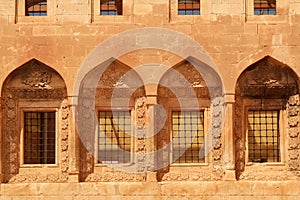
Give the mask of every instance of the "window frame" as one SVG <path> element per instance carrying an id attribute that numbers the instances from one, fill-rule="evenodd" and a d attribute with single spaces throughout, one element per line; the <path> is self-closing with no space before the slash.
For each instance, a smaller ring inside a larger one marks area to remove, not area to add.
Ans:
<path id="1" fill-rule="evenodd" d="M 101 163 L 98 161 L 99 149 L 98 143 L 99 137 L 99 113 L 102 112 L 125 112 L 129 111 L 131 114 L 130 113 L 131 120 L 133 120 L 134 110 L 130 108 L 129 110 L 125 108 L 116 108 L 112 109 L 109 107 L 98 107 L 97 109 L 96 107 L 97 117 L 97 123 L 95 135 L 95 140 L 94 147 L 95 145 L 94 152 L 94 161 L 95 167 L 105 167 L 109 165 L 122 166 L 128 166 L 134 163 L 134 154 L 133 156 L 135 143 L 134 140 L 134 125 L 135 124 L 131 123 L 131 134 L 130 132 L 131 137 L 130 142 L 131 142 L 130 147 L 130 161 L 126 163 Z"/>
<path id="2" fill-rule="evenodd" d="M 254 0 L 246 0 L 245 2 L 246 22 L 249 23 L 256 23 L 254 24 L 261 23 L 285 23 L 288 19 L 289 5 L 288 1 L 284 0 L 276 0 L 276 14 L 274 15 L 255 15 L 254 12 Z"/>
<path id="3" fill-rule="evenodd" d="M 58 167 L 59 165 L 59 138 L 60 132 L 59 117 L 60 113 L 59 109 L 61 101 L 57 100 L 50 101 L 44 100 L 29 101 L 27 100 L 20 100 L 19 105 L 18 114 L 19 118 L 18 120 L 20 127 L 19 126 L 20 132 L 20 169 L 23 168 L 33 168 L 31 167 L 37 168 Z M 55 163 L 53 164 L 24 164 L 24 124 L 25 126 L 24 117 L 24 113 L 27 112 L 55 112 Z"/>
<path id="4" fill-rule="evenodd" d="M 204 122 L 203 127 L 204 125 L 204 162 L 194 163 L 175 163 L 173 160 L 173 145 L 170 145 L 170 149 L 169 160 L 171 169 L 173 167 L 179 166 L 177 167 L 184 166 L 208 166 L 209 164 L 209 158 L 210 152 L 209 152 L 210 140 L 211 138 L 208 133 L 207 135 L 209 120 L 209 108 L 205 107 L 202 107 L 198 109 L 192 108 L 187 108 L 183 109 L 177 108 L 171 108 L 169 112 L 169 117 L 168 117 L 170 121 L 169 124 L 169 134 L 170 132 L 169 137 L 171 142 L 173 138 L 172 125 L 173 127 L 172 118 L 172 113 L 175 112 L 195 111 L 201 112 L 202 111 L 203 112 Z"/>
<path id="5" fill-rule="evenodd" d="M 200 15 L 179 15 L 178 12 L 178 0 L 169 0 L 169 9 L 170 7 L 169 14 L 169 22 L 172 24 L 177 24 L 186 23 L 188 24 L 203 23 L 207 24 L 206 23 L 211 21 L 211 10 L 212 12 L 211 0 L 200 0 Z"/>
<path id="6" fill-rule="evenodd" d="M 48 23 L 55 22 L 55 10 L 56 0 L 47 0 L 47 15 L 45 16 L 27 16 L 26 13 L 26 7 L 25 3 L 27 3 L 23 0 L 17 0 L 16 5 L 16 10 L 15 23 Z"/>
<path id="7" fill-rule="evenodd" d="M 286 111 L 282 109 L 282 105 L 278 105 L 283 102 L 282 101 L 281 99 L 275 99 L 277 100 L 271 99 L 257 99 L 253 100 L 253 99 L 249 101 L 245 101 L 246 104 L 244 110 L 245 110 L 243 115 L 244 117 L 245 131 L 244 129 L 245 135 L 245 162 L 246 166 L 256 165 L 277 166 L 281 166 L 286 164 L 286 152 L 285 147 L 287 146 L 286 141 L 286 134 L 285 127 L 287 127 Z M 248 112 L 251 111 L 259 111 L 257 110 L 274 111 L 278 111 L 278 116 L 279 118 L 278 122 L 279 129 L 279 153 L 280 161 L 278 162 L 251 162 L 249 161 L 248 128 Z M 265 105 L 261 106 L 262 101 L 267 104 L 271 102 L 271 101 L 275 101 L 273 105 Z"/>
<path id="8" fill-rule="evenodd" d="M 100 7 L 101 5 L 100 0 L 92 0 L 91 7 L 92 12 L 91 17 L 91 23 L 111 24 L 120 23 L 131 23 L 133 18 L 132 13 L 133 15 L 133 0 L 122 0 L 122 15 L 100 15 Z"/>
<path id="9" fill-rule="evenodd" d="M 178 0 L 177 3 L 177 15 L 182 16 L 191 15 L 196 16 L 194 15 L 198 16 L 196 15 L 201 15 L 201 0 L 199 0 L 199 9 L 198 12 L 199 10 L 199 14 L 186 14 L 187 10 L 191 10 L 193 12 L 197 10 L 197 9 L 187 9 L 185 6 L 185 9 L 179 9 L 179 1 L 181 0 Z M 184 10 L 185 14 L 179 14 L 180 10 Z M 184 5 L 186 5 L 186 2 L 184 2 Z M 195 3 L 191 3 L 192 5 Z"/>

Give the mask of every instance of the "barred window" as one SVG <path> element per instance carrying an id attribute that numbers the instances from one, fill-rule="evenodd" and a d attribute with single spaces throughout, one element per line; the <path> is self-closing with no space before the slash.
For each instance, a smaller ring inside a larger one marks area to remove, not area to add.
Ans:
<path id="1" fill-rule="evenodd" d="M 173 162 L 178 163 L 205 163 L 204 153 L 205 155 L 204 144 L 205 139 L 204 136 L 204 111 L 172 111 L 172 135 L 173 139 L 172 146 L 172 156 Z"/>
<path id="2" fill-rule="evenodd" d="M 178 3 L 178 15 L 200 15 L 200 0 L 179 0 Z"/>
<path id="3" fill-rule="evenodd" d="M 280 162 L 280 145 L 279 122 L 279 110 L 249 110 L 248 113 L 248 144 L 249 162 Z"/>
<path id="4" fill-rule="evenodd" d="M 131 128 L 131 121 L 130 112 L 126 111 L 119 111 L 115 112 L 107 111 L 99 111 L 99 122 L 98 145 L 98 162 L 104 164 L 109 164 L 128 163 L 130 162 L 131 140 L 131 134 L 130 136 Z"/>
<path id="5" fill-rule="evenodd" d="M 25 7 L 25 15 L 28 16 L 47 16 L 47 0 L 26 0 Z"/>
<path id="6" fill-rule="evenodd" d="M 254 14 L 257 15 L 275 15 L 276 13 L 276 0 L 254 0 Z"/>
<path id="7" fill-rule="evenodd" d="M 24 164 L 55 164 L 55 135 L 56 137 L 55 128 L 55 112 L 24 112 Z"/>
<path id="8" fill-rule="evenodd" d="M 122 0 L 100 0 L 100 15 L 122 15 L 122 9 L 123 11 L 122 4 Z"/>

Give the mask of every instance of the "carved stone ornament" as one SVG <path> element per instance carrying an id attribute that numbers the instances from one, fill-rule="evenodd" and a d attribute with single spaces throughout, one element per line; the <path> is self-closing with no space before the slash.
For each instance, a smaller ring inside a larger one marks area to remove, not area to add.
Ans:
<path id="1" fill-rule="evenodd" d="M 299 162 L 300 164 L 299 152 L 300 148 L 299 119 L 299 95 L 297 79 L 296 75 L 285 65 L 270 57 L 267 57 L 252 65 L 242 74 L 237 83 L 235 105 L 234 128 L 236 160 L 235 166 L 237 179 L 250 180 L 283 180 L 300 179 L 295 170 L 300 170 Z M 254 166 L 245 167 L 246 153 L 246 130 L 243 119 L 245 121 L 244 101 L 253 102 L 252 99 L 276 99 L 283 104 L 278 106 L 286 109 L 288 121 L 287 122 L 288 127 L 286 131 L 286 135 L 288 139 L 287 145 L 280 146 L 280 151 L 284 151 L 288 153 L 286 162 L 289 170 L 279 166 L 273 167 L 263 166 L 259 169 Z"/>
<path id="2" fill-rule="evenodd" d="M 40 69 L 39 69 L 36 67 L 35 67 L 31 69 L 30 70 L 28 74 L 24 79 L 22 82 L 24 84 L 30 86 L 34 88 L 45 89 L 49 89 L 53 88 L 49 85 L 51 82 L 52 75 L 50 72 Z"/>

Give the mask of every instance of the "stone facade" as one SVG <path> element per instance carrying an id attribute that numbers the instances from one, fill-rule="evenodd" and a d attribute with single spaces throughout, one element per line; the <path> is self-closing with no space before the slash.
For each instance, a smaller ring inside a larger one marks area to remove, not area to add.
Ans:
<path id="1" fill-rule="evenodd" d="M 201 15 L 177 15 L 178 0 L 123 0 L 123 13 L 119 16 L 99 16 L 100 1 L 47 0 L 47 16 L 25 16 L 25 1 L 0 0 L 0 82 L 1 98 L 0 149 L 0 199 L 105 199 L 109 198 L 186 199 L 300 199 L 300 173 L 299 95 L 300 55 L 300 0 L 276 0 L 276 15 L 253 15 L 253 0 L 203 0 L 200 4 Z M 111 165 L 98 163 L 99 144 L 95 134 L 98 130 L 97 111 L 113 109 L 130 110 L 132 122 L 131 165 Z M 204 113 L 205 157 L 203 163 L 174 163 L 172 148 L 172 111 L 197 109 Z M 24 115 L 26 111 L 55 112 L 55 162 L 51 164 L 26 164 L 24 156 Z M 251 162 L 249 154 L 247 112 L 251 110 L 276 110 L 279 114 L 278 128 L 280 133 L 278 162 Z"/>

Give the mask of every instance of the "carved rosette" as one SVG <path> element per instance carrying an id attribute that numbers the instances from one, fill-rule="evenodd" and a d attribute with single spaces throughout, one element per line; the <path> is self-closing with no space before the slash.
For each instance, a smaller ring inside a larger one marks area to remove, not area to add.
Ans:
<path id="1" fill-rule="evenodd" d="M 60 165 L 61 171 L 64 175 L 67 175 L 68 170 L 69 166 L 68 149 L 69 148 L 68 143 L 69 124 L 68 118 L 69 116 L 69 110 L 67 102 L 67 99 L 64 99 L 61 105 L 61 145 L 61 161 Z"/>
<path id="2" fill-rule="evenodd" d="M 136 159 L 136 167 L 138 172 L 143 172 L 147 171 L 146 164 L 147 160 L 146 155 L 147 148 L 146 150 L 146 131 L 145 127 L 146 123 L 146 116 L 147 110 L 146 101 L 146 97 L 141 97 L 136 100 L 135 108 L 136 118 L 135 116 L 136 122 L 136 153 L 135 151 Z"/>
<path id="3" fill-rule="evenodd" d="M 223 163 L 223 149 L 221 133 L 222 131 L 222 111 L 224 104 L 222 97 L 214 97 L 212 100 L 212 125 L 211 129 L 212 133 L 212 137 L 213 151 L 212 150 L 213 156 L 213 180 L 221 180 L 223 176 L 223 167 L 222 169 Z"/>
<path id="4" fill-rule="evenodd" d="M 27 100 L 26 102 L 33 100 L 63 100 L 66 96 L 66 88 L 63 79 L 53 70 L 44 64 L 34 59 L 33 59 L 16 70 L 7 79 L 3 88 L 3 100 L 2 104 L 3 108 L 3 124 L 2 128 L 3 134 L 3 149 L 4 161 L 3 165 L 4 181 L 9 183 L 40 182 L 66 182 L 68 177 L 66 173 L 61 173 L 67 171 L 68 165 L 59 162 L 61 165 L 61 171 L 56 173 L 46 174 L 33 173 L 19 174 L 20 160 L 20 134 L 20 120 L 21 114 L 19 110 L 19 100 Z M 68 152 L 68 145 L 66 144 L 68 133 L 68 115 L 65 110 L 66 106 L 64 105 L 61 109 L 63 110 L 62 119 L 58 120 L 62 123 L 59 127 L 63 128 L 57 132 L 58 134 L 62 133 L 62 140 L 56 143 L 61 145 L 61 148 L 58 148 L 61 155 L 62 160 L 66 160 Z"/>
<path id="5" fill-rule="evenodd" d="M 17 133 L 17 102 L 15 98 L 10 94 L 6 94 L 8 95 L 3 99 L 3 111 L 4 115 L 3 134 L 3 138 L 5 138 L 5 140 L 3 140 L 4 152 L 3 167 L 3 171 L 7 173 L 5 173 L 4 181 L 7 182 L 10 178 L 12 176 L 18 173 L 19 161 L 18 156 L 19 142 L 18 144 L 19 139 L 19 135 Z"/>
<path id="6" fill-rule="evenodd" d="M 299 95 L 294 95 L 289 98 L 289 99 L 287 107 L 288 119 L 288 134 L 289 138 L 288 143 L 288 163 L 289 169 L 294 171 L 296 170 L 300 170 L 300 146 L 299 125 L 299 110 L 300 100 Z"/>

